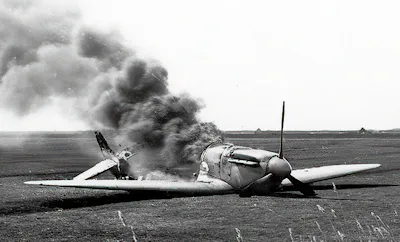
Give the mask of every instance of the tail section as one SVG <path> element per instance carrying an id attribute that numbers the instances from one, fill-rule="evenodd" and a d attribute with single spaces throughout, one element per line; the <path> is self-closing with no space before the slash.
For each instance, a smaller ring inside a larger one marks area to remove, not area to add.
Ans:
<path id="1" fill-rule="evenodd" d="M 101 151 L 104 157 L 109 162 L 102 161 L 96 166 L 102 167 L 108 170 L 118 179 L 135 179 L 131 171 L 130 163 L 128 163 L 128 159 L 135 155 L 126 150 L 116 153 L 111 149 L 101 132 L 95 131 L 95 135 Z M 114 163 L 114 165 L 111 165 L 110 161 Z M 101 163 L 104 163 L 104 165 L 100 166 Z"/>
<path id="2" fill-rule="evenodd" d="M 85 180 L 90 179 L 107 171 L 109 171 L 118 179 L 134 179 L 134 177 L 131 173 L 130 165 L 127 160 L 134 155 L 128 151 L 123 151 L 116 154 L 109 146 L 103 135 L 96 130 L 95 135 L 101 151 L 105 159 L 101 161 L 91 168 L 83 172 L 74 178 L 74 180 Z"/>
<path id="3" fill-rule="evenodd" d="M 106 158 L 107 159 L 116 157 L 116 155 L 115 153 L 109 146 L 103 135 L 102 136 L 101 132 L 95 131 L 95 135 L 100 148 L 102 153 L 103 153 L 104 158 Z"/>
<path id="4" fill-rule="evenodd" d="M 109 170 L 118 178 L 118 174 L 120 169 L 120 162 L 115 153 L 109 146 L 103 135 L 100 132 L 96 131 L 95 134 L 98 143 L 102 153 L 105 159 L 98 163 L 96 165 L 73 178 L 75 180 L 85 180 L 90 179 L 103 173 Z"/>

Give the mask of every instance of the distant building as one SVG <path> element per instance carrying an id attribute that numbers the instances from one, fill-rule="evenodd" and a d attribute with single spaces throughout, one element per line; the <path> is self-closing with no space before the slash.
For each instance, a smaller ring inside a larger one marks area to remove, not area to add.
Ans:
<path id="1" fill-rule="evenodd" d="M 255 134 L 262 134 L 263 132 L 259 127 L 255 132 Z"/>
<path id="2" fill-rule="evenodd" d="M 358 133 L 360 134 L 364 134 L 369 133 L 366 129 L 362 127 L 359 131 Z"/>

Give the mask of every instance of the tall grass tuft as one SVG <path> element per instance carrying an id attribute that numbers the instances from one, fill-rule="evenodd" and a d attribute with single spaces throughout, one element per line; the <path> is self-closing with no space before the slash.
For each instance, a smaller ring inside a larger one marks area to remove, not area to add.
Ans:
<path id="1" fill-rule="evenodd" d="M 289 230 L 289 233 L 291 241 L 294 242 L 295 241 L 293 237 L 292 228 L 287 229 Z"/>
<path id="2" fill-rule="evenodd" d="M 127 223 L 126 223 L 121 211 L 118 210 L 118 215 L 121 222 L 124 227 L 126 227 L 130 228 L 130 229 L 132 233 L 132 241 L 134 242 L 138 242 L 137 238 L 136 237 L 136 233 L 135 235 L 134 229 L 132 225 L 127 225 Z"/>
<path id="3" fill-rule="evenodd" d="M 360 232 L 364 233 L 364 230 L 361 224 L 358 220 L 357 218 L 356 221 L 357 227 L 360 231 Z"/>
<path id="4" fill-rule="evenodd" d="M 323 231 L 320 226 L 318 222 L 316 220 L 315 222 L 319 230 L 324 237 L 325 241 L 327 241 L 326 233 L 324 232 Z"/>
<path id="5" fill-rule="evenodd" d="M 337 233 L 340 239 L 340 241 L 344 241 L 344 239 L 345 235 L 338 230 L 337 229 Z"/>
<path id="6" fill-rule="evenodd" d="M 317 205 L 318 210 L 324 214 L 325 214 L 329 221 L 331 225 L 334 232 L 337 233 L 338 230 L 336 229 L 333 223 L 331 218 L 330 218 L 329 214 L 327 214 L 325 213 L 325 209 L 321 206 L 318 204 Z M 333 211 L 334 213 L 334 210 Z"/>
<path id="7" fill-rule="evenodd" d="M 237 234 L 236 237 L 237 242 L 244 242 L 244 238 L 242 237 L 241 232 L 238 228 L 235 228 L 236 234 Z"/>

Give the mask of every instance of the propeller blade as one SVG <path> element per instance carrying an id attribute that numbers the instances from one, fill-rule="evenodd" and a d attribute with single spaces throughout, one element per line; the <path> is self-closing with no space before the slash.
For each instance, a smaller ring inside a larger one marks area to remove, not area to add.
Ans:
<path id="1" fill-rule="evenodd" d="M 296 189 L 297 189 L 306 196 L 315 196 L 316 194 L 312 187 L 307 184 L 304 183 L 300 181 L 291 175 L 289 174 L 287 178 L 289 179 Z"/>
<path id="2" fill-rule="evenodd" d="M 279 158 L 282 159 L 283 157 L 283 132 L 284 124 L 285 108 L 285 101 L 283 101 L 282 115 L 281 122 L 281 126 L 280 143 Z"/>

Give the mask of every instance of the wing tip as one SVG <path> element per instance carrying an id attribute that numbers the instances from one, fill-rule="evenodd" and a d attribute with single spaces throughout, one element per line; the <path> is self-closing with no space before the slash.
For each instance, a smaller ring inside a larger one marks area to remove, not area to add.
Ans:
<path id="1" fill-rule="evenodd" d="M 35 185 L 52 186 L 57 186 L 57 184 L 53 184 L 58 182 L 61 181 L 65 181 L 63 180 L 40 180 L 38 181 L 28 181 L 24 182 L 24 184 L 29 185 Z"/>
<path id="2" fill-rule="evenodd" d="M 375 163 L 373 164 L 363 164 L 369 168 L 367 169 L 373 169 L 381 167 L 381 164 Z"/>
<path id="3" fill-rule="evenodd" d="M 41 185 L 43 181 L 28 181 L 24 182 L 24 184 L 31 185 Z"/>

